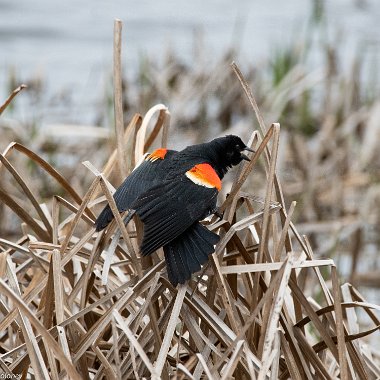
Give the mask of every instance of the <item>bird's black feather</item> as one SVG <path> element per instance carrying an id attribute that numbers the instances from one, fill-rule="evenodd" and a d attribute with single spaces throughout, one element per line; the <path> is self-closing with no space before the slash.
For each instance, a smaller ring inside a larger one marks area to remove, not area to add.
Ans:
<path id="1" fill-rule="evenodd" d="M 168 163 L 176 151 L 172 150 L 168 150 L 163 160 L 158 159 L 154 161 L 145 160 L 128 176 L 115 192 L 114 199 L 119 212 L 123 212 L 129 209 L 131 205 L 139 195 L 151 187 L 159 183 L 162 179 L 167 167 Z M 103 229 L 111 222 L 114 216 L 108 204 L 96 220 L 96 230 L 99 231 Z"/>
<path id="2" fill-rule="evenodd" d="M 170 282 L 175 286 L 179 283 L 183 284 L 190 278 L 192 274 L 198 272 L 201 268 L 202 265 L 206 263 L 210 254 L 214 252 L 214 246 L 219 240 L 219 236 L 216 234 L 210 231 L 200 223 L 196 223 L 168 244 L 164 246 L 164 251 L 168 275 Z"/>
<path id="3" fill-rule="evenodd" d="M 186 178 L 179 177 L 176 181 L 168 181 L 163 184 L 155 186 L 139 197 L 131 206 L 144 224 L 144 235 L 140 250 L 143 255 L 149 255 L 159 248 L 170 242 L 195 223 L 204 218 L 209 212 L 215 208 L 218 191 L 214 188 L 209 188 L 197 185 Z"/>
<path id="4" fill-rule="evenodd" d="M 198 272 L 214 250 L 214 246 L 219 239 L 218 235 L 210 231 L 199 222 L 216 209 L 216 198 L 221 185 L 221 180 L 229 168 L 238 164 L 244 159 L 250 159 L 241 152 L 247 148 L 239 137 L 230 135 L 225 137 L 215 139 L 208 143 L 190 146 L 179 152 L 167 150 L 165 156 L 152 155 L 154 159 L 148 159 L 132 172 L 114 194 L 114 197 L 119 213 L 130 209 L 138 215 L 144 225 L 144 234 L 140 249 L 142 255 L 148 255 L 163 246 L 169 279 L 174 286 L 189 279 L 192 273 Z M 114 217 L 108 204 L 96 220 L 96 227 L 97 231 L 104 229 Z"/>

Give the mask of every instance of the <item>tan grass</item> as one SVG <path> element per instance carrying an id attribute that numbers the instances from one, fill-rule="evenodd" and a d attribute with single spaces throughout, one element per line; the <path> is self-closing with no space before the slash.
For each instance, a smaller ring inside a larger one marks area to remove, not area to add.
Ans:
<path id="1" fill-rule="evenodd" d="M 67 180 L 43 159 L 21 144 L 11 143 L 1 156 L 0 176 L 11 175 L 28 205 L 26 210 L 12 191 L 0 189 L 0 199 L 21 219 L 22 233 L 15 242 L 0 238 L 0 370 L 5 374 L 21 374 L 27 379 L 129 379 L 133 378 L 192 379 L 317 379 L 374 379 L 380 377 L 380 354 L 365 341 L 369 334 L 380 334 L 379 306 L 368 303 L 351 284 L 340 285 L 334 260 L 315 258 L 307 238 L 299 234 L 292 220 L 295 203 L 287 210 L 276 170 L 280 140 L 280 125 L 276 123 L 267 128 L 251 92 L 239 69 L 233 66 L 258 119 L 260 134 L 253 130 L 250 143 L 257 150 L 251 162 L 242 167 L 228 196 L 223 201 L 224 218 L 220 221 L 211 221 L 208 227 L 220 233 L 221 239 L 204 273 L 176 289 L 168 282 L 161 252 L 143 260 L 138 253 L 138 243 L 141 239 L 141 228 L 133 222 L 125 228 L 112 197 L 113 188 L 106 180 L 118 171 L 118 157 L 126 157 L 125 170 L 129 171 L 149 146 L 162 134 L 161 140 L 165 146 L 168 134 L 168 110 L 160 105 L 153 107 L 143 119 L 137 114 L 125 130 L 117 132 L 118 148 L 133 137 L 133 143 L 120 155 L 114 152 L 102 173 L 87 161 L 85 166 L 95 178 L 84 194 L 78 194 Z M 29 161 L 44 169 L 44 175 L 57 181 L 63 195 L 54 197 L 48 206 L 42 205 L 18 167 L 11 162 L 18 155 L 26 155 Z M 266 174 L 264 199 L 240 190 L 260 161 Z M 116 220 L 107 232 L 95 233 L 93 222 L 104 198 L 110 205 Z M 160 113 L 149 135 L 147 126 L 155 111 Z M 370 321 L 365 329 L 359 323 L 359 312 Z"/>

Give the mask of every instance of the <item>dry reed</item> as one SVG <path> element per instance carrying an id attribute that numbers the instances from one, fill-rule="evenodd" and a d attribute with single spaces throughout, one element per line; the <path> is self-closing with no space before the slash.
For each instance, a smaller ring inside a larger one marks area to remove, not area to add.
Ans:
<path id="1" fill-rule="evenodd" d="M 257 117 L 260 130 L 252 132 L 250 144 L 256 151 L 250 163 L 242 164 L 230 193 L 222 202 L 223 220 L 206 222 L 209 228 L 220 233 L 221 239 L 206 268 L 186 285 L 173 288 L 167 279 L 161 250 L 145 260 L 138 255 L 141 227 L 133 222 L 125 227 L 112 198 L 113 187 L 106 180 L 118 170 L 118 155 L 115 150 L 101 173 L 88 161 L 85 166 L 95 178 L 84 194 L 78 194 L 67 180 L 42 158 L 21 144 L 11 143 L 1 156 L 0 176 L 11 176 L 13 186 L 21 188 L 22 197 L 0 185 L 0 200 L 20 218 L 22 233 L 15 242 L 0 238 L 0 371 L 9 376 L 19 374 L 28 379 L 156 379 L 288 379 L 374 379 L 380 377 L 380 353 L 365 342 L 369 334 L 379 334 L 380 320 L 376 313 L 380 307 L 366 302 L 354 286 L 340 283 L 333 259 L 315 259 L 309 240 L 300 234 L 291 219 L 295 202 L 287 210 L 277 172 L 280 124 L 273 124 L 267 129 L 248 85 L 235 64 L 233 68 L 240 80 Z M 143 119 L 136 114 L 119 139 L 135 141 L 125 153 L 130 169 L 156 139 L 166 146 L 168 113 L 165 107 L 157 106 Z M 49 206 L 42 204 L 29 185 L 29 181 L 11 161 L 22 154 L 60 187 L 60 195 L 54 196 Z M 265 169 L 265 198 L 241 191 L 242 186 L 260 161 Z M 96 233 L 93 224 L 99 203 L 107 200 L 116 218 L 107 232 Z M 366 316 L 373 326 L 363 329 L 359 323 L 358 313 Z M 157 122 L 151 122 L 158 111 Z"/>

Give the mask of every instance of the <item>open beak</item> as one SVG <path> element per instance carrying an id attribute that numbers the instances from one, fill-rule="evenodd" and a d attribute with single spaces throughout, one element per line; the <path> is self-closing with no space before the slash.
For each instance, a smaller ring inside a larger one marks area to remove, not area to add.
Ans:
<path id="1" fill-rule="evenodd" d="M 241 153 L 240 156 L 243 160 L 250 161 L 250 158 L 246 155 L 243 153 Z M 254 153 L 256 152 L 247 146 L 244 147 L 246 148 L 242 149 L 250 152 Z"/>
<path id="2" fill-rule="evenodd" d="M 243 153 L 241 153 L 240 156 L 243 160 L 250 161 L 250 158 L 246 155 Z"/>

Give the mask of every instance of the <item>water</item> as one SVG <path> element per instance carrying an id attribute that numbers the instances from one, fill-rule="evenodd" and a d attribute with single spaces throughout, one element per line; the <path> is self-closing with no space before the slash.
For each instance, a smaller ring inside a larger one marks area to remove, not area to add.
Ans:
<path id="1" fill-rule="evenodd" d="M 219 56 L 233 44 L 240 44 L 239 61 L 257 65 L 264 61 L 277 46 L 288 44 L 304 34 L 312 12 L 313 2 L 301 0 L 275 0 L 259 1 L 241 0 L 235 3 L 225 0 L 202 1 L 168 0 L 159 4 L 146 1 L 67 0 L 63 2 L 53 2 L 49 0 L 26 0 L 10 1 L 0 0 L 0 99 L 4 99 L 8 91 L 6 85 L 10 71 L 14 70 L 16 77 L 21 81 L 27 82 L 36 77 L 42 77 L 45 84 L 44 91 L 50 96 L 59 96 L 68 92 L 73 92 L 75 109 L 70 109 L 70 118 L 77 122 L 91 123 L 91 107 L 100 100 L 112 69 L 113 24 L 115 17 L 123 20 L 123 65 L 127 73 L 135 72 L 139 58 L 143 53 L 160 59 L 169 46 L 190 63 L 193 58 L 194 40 L 194 30 L 203 30 L 204 44 L 210 51 L 210 56 Z M 376 0 L 366 1 L 360 7 L 358 1 L 337 0 L 325 2 L 327 18 L 326 36 L 330 40 L 337 40 L 344 53 L 345 61 L 349 62 L 364 47 L 371 49 L 374 59 L 379 60 L 380 24 L 380 2 Z M 63 112 L 51 107 L 44 111 L 46 120 L 62 122 Z M 19 117 L 26 117 L 22 108 Z"/>

